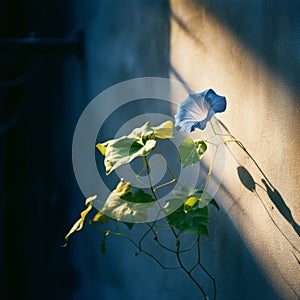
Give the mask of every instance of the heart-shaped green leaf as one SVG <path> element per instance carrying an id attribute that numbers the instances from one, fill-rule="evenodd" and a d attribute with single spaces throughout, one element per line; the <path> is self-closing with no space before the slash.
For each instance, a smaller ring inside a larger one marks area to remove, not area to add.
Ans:
<path id="1" fill-rule="evenodd" d="M 131 162 L 135 158 L 139 156 L 145 156 L 154 148 L 156 144 L 156 140 L 147 140 L 144 145 L 140 143 L 134 138 L 122 137 L 122 138 L 114 140 L 109 141 L 103 144 L 97 144 L 96 146 L 100 152 L 105 154 L 104 164 L 106 168 L 106 174 L 108 175 L 114 170 L 120 166 L 127 163 Z"/>
<path id="2" fill-rule="evenodd" d="M 179 229 L 181 233 L 188 233 L 193 234 L 208 235 L 207 225 L 209 221 L 209 216 L 208 207 L 198 208 L 196 204 L 192 209 L 189 205 L 189 210 L 186 209 L 184 204 L 172 213 L 166 217 L 167 218 L 169 225 Z"/>
<path id="3" fill-rule="evenodd" d="M 172 138 L 173 136 L 173 122 L 171 121 L 166 121 L 160 125 L 152 128 L 154 132 L 155 137 L 158 138 L 163 139 Z"/>
<path id="4" fill-rule="evenodd" d="M 166 217 L 170 226 L 173 226 L 178 229 L 183 233 L 190 233 L 204 235 L 208 235 L 207 225 L 209 221 L 209 216 L 208 205 L 210 204 L 216 206 L 219 210 L 219 207 L 215 200 L 206 192 L 204 196 L 202 190 L 196 188 L 190 192 L 183 189 L 175 191 L 174 192 L 177 198 L 171 199 L 168 203 L 167 208 L 171 207 L 172 202 L 179 203 L 183 203 L 180 207 Z M 168 213 L 167 209 L 165 213 Z"/>
<path id="5" fill-rule="evenodd" d="M 121 180 L 117 187 L 108 197 L 101 211 L 104 214 L 112 217 L 117 220 L 122 220 L 127 223 L 134 219 L 135 220 L 145 220 L 147 217 L 148 209 L 152 206 L 150 205 L 146 206 L 145 203 L 150 203 L 155 201 L 150 195 L 146 193 L 142 190 L 138 189 L 136 193 L 132 192 L 130 184 Z"/>
<path id="6" fill-rule="evenodd" d="M 179 146 L 178 148 L 181 164 L 182 162 L 183 167 L 186 167 L 194 164 L 198 162 L 201 158 L 207 149 L 207 146 L 205 142 L 201 140 L 195 140 L 195 141 L 190 138 L 186 138 Z"/>
<path id="7" fill-rule="evenodd" d="M 162 123 L 159 127 L 151 127 L 150 122 L 145 123 L 142 127 L 134 129 L 128 136 L 124 136 L 120 138 L 116 139 L 110 140 L 104 143 L 98 143 L 96 146 L 99 151 L 105 156 L 104 163 L 106 170 L 106 174 L 108 175 L 117 168 L 122 165 L 130 162 L 134 159 L 139 156 L 146 156 L 155 147 L 156 143 L 156 138 L 160 138 L 163 139 L 167 138 L 171 138 L 173 134 L 173 123 L 170 121 Z"/>
<path id="8" fill-rule="evenodd" d="M 206 151 L 207 149 L 207 144 L 202 140 L 194 140 L 195 145 L 197 153 L 199 157 L 200 160 L 201 158 Z"/>

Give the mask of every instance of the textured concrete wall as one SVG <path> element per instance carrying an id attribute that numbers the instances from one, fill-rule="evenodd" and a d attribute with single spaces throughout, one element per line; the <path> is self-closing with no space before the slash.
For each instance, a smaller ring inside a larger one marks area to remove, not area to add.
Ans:
<path id="1" fill-rule="evenodd" d="M 221 299 L 273 299 L 277 297 L 284 299 L 300 299 L 299 245 L 300 204 L 299 197 L 300 161 L 299 152 L 300 143 L 299 128 L 299 73 L 300 69 L 299 34 L 300 21 L 299 17 L 300 5 L 295 1 L 189 1 L 171 0 L 171 63 L 174 77 L 184 81 L 196 92 L 212 87 L 218 93 L 227 97 L 228 105 L 226 112 L 218 116 L 233 134 L 241 140 L 270 181 L 269 183 L 248 156 L 236 146 L 231 145 L 227 154 L 223 185 L 216 197 L 224 209 L 223 213 L 215 215 L 216 224 L 212 225 L 214 244 L 209 246 L 214 249 L 214 268 L 220 281 Z M 239 245 L 230 245 L 227 239 L 233 229 L 220 226 L 229 215 L 244 242 L 266 278 L 278 295 L 262 294 L 266 291 L 257 282 L 255 276 L 244 264 L 247 259 Z M 234 276 L 236 289 L 226 284 Z M 223 268 L 224 264 L 230 264 L 229 268 Z M 244 297 L 241 289 L 240 285 L 244 286 Z M 232 255 L 231 251 L 236 251 L 236 257 Z"/>
<path id="2" fill-rule="evenodd" d="M 297 261 L 299 245 L 299 202 L 297 196 L 299 176 L 299 143 L 298 90 L 299 50 L 297 46 L 299 39 L 299 20 L 297 7 L 291 2 L 289 7 L 279 1 L 220 1 L 189 1 L 171 0 L 171 16 L 166 1 L 92 1 L 87 2 L 79 0 L 73 2 L 69 13 L 71 18 L 70 35 L 80 29 L 85 31 L 85 56 L 80 66 L 66 61 L 65 88 L 65 97 L 72 99 L 77 113 L 101 91 L 119 82 L 140 76 L 157 76 L 168 77 L 170 72 L 171 76 L 184 81 L 196 92 L 211 87 L 228 98 L 228 109 L 220 118 L 233 134 L 240 138 L 273 184 L 266 187 L 262 181 L 263 177 L 251 160 L 235 146 L 230 147 L 232 153 L 227 152 L 226 167 L 222 187 L 216 196 L 222 207 L 220 212 L 212 211 L 210 238 L 203 238 L 202 262 L 216 277 L 219 300 L 248 299 L 299 299 L 299 265 Z M 71 276 L 73 294 L 69 299 L 123 299 L 138 300 L 159 299 L 164 300 L 199 299 L 199 292 L 182 272 L 163 270 L 145 255 L 134 257 L 135 249 L 125 240 L 111 238 L 108 242 L 106 257 L 100 254 L 101 235 L 88 227 L 85 232 L 74 236 L 67 250 L 72 253 L 73 272 Z M 75 204 L 70 209 L 70 225 L 82 205 L 79 190 L 73 190 Z M 211 290 L 211 282 L 201 276 L 205 289 Z M 244 166 L 238 177 L 237 166 Z M 160 255 L 162 259 L 167 261 L 167 256 Z M 143 112 L 152 112 L 149 107 Z M 257 184 L 253 184 L 250 174 Z M 172 28 L 169 33 L 169 20 Z"/>
<path id="3" fill-rule="evenodd" d="M 0 75 L 21 75 L 27 65 L 34 63 L 34 73 L 18 87 L 1 91 L 0 117 L 2 121 L 10 119 L 22 97 L 25 104 L 21 122 L 0 140 L 0 184 L 1 246 L 0 253 L 2 281 L 1 299 L 40 299 L 165 300 L 200 299 L 199 291 L 183 272 L 176 270 L 163 270 L 152 260 L 143 254 L 135 256 L 136 249 L 126 240 L 109 236 L 106 255 L 100 254 L 102 235 L 87 225 L 83 232 L 73 235 L 67 248 L 60 247 L 64 235 L 84 207 L 84 198 L 77 184 L 72 168 L 72 138 L 76 123 L 83 109 L 99 93 L 117 83 L 137 77 L 149 76 L 174 77 L 187 82 L 196 92 L 211 87 L 228 98 L 228 109 L 220 117 L 234 135 L 241 139 L 269 179 L 269 184 L 246 154 L 232 144 L 227 155 L 223 185 L 215 197 L 222 207 L 221 211 L 211 210 L 210 238 L 202 238 L 203 244 L 201 262 L 216 278 L 218 300 L 254 300 L 299 299 L 299 239 L 297 235 L 300 220 L 298 195 L 299 167 L 299 117 L 299 34 L 300 10 L 296 1 L 189 1 L 171 0 L 171 13 L 168 0 L 91 0 L 55 1 L 51 0 L 13 1 L 8 0 L 1 20 L 3 35 L 23 36 L 33 29 L 40 36 L 74 36 L 81 29 L 85 37 L 83 58 L 57 53 L 18 55 L 3 56 L 1 65 L 20 66 L 10 74 L 3 68 Z M 101 139 L 108 138 L 122 126 L 122 121 L 130 116 L 153 112 L 168 113 L 170 108 L 152 104 L 133 108 L 111 118 L 106 132 L 101 132 Z M 160 248 L 154 248 L 153 236 L 144 242 L 165 264 L 170 263 L 169 255 Z M 197 275 L 212 300 L 212 284 L 200 271 Z M 105 110 L 95 111 L 95 115 L 105 117 Z M 196 255 L 189 255 L 184 257 L 189 264 Z M 183 88 L 179 98 L 185 98 L 187 94 Z M 105 100 L 102 107 L 107 108 L 112 104 Z M 170 236 L 166 234 L 163 241 L 170 242 Z M 137 225 L 135 233 L 140 233 Z"/>
<path id="4" fill-rule="evenodd" d="M 210 87 L 228 98 L 228 108 L 221 118 L 231 131 L 243 141 L 281 196 L 269 190 L 269 196 L 263 188 L 262 176 L 250 160 L 236 147 L 232 147 L 234 157 L 228 152 L 222 189 L 217 193 L 217 200 L 222 206 L 222 211 L 213 213 L 210 227 L 211 239 L 204 239 L 203 263 L 215 276 L 217 281 L 218 299 L 299 299 L 299 265 L 297 261 L 299 241 L 295 230 L 300 221 L 297 193 L 299 173 L 299 159 L 296 152 L 299 146 L 297 107 L 297 81 L 293 75 L 297 73 L 297 52 L 291 45 L 297 45 L 294 27 L 297 23 L 297 17 L 291 18 L 286 11 L 283 15 L 275 10 L 277 3 L 263 5 L 259 2 L 243 3 L 228 1 L 218 1 L 200 2 L 173 0 L 171 4 L 171 32 L 169 32 L 169 13 L 164 2 L 130 1 L 126 5 L 121 1 L 90 1 L 88 6 L 84 1 L 75 1 L 70 14 L 73 18 L 72 30 L 84 29 L 86 37 L 86 54 L 82 65 L 67 74 L 70 98 L 82 99 L 82 108 L 95 96 L 104 89 L 118 82 L 140 76 L 168 76 L 170 54 L 172 76 L 184 81 L 197 92 Z M 135 251 L 125 240 L 111 239 L 108 243 L 106 256 L 100 255 L 100 235 L 90 228 L 75 237 L 70 245 L 73 255 L 74 277 L 78 280 L 72 299 L 100 298 L 105 299 L 199 299 L 199 292 L 182 272 L 162 270 L 146 256 L 134 256 Z M 256 192 L 250 191 L 253 186 L 245 171 L 239 179 L 237 171 L 237 161 L 250 172 L 254 179 L 260 186 L 255 186 Z M 203 284 L 207 290 L 211 289 L 210 282 L 203 279 Z M 296 11 L 291 9 L 289 13 L 293 16 Z M 294 219 L 294 229 L 290 224 Z M 287 46 L 290 51 L 286 56 Z M 268 208 L 268 213 L 261 202 Z M 77 213 L 73 209 L 72 216 Z"/>
<path id="5" fill-rule="evenodd" d="M 77 104 L 81 102 L 81 111 L 96 96 L 104 90 L 120 82 L 134 78 L 149 76 L 168 77 L 169 67 L 169 16 L 168 1 L 142 1 L 136 0 L 126 1 L 120 0 L 73 1 L 70 7 L 70 14 L 72 21 L 70 25 L 70 36 L 79 30 L 83 30 L 85 37 L 85 55 L 80 66 L 75 66 L 71 63 L 66 65 L 66 96 Z M 69 299 L 101 299 L 105 300 L 126 299 L 134 300 L 145 299 L 169 299 L 169 290 L 164 287 L 166 281 L 171 280 L 165 277 L 165 272 L 155 265 L 152 260 L 142 255 L 135 257 L 135 250 L 129 242 L 120 238 L 109 238 L 107 245 L 107 254 L 102 256 L 100 244 L 103 235 L 87 225 L 84 232 L 73 237 L 67 249 L 72 252 L 72 262 L 74 267 L 73 278 L 77 284 L 73 289 Z M 83 207 L 84 196 L 78 190 L 74 192 L 74 205 L 70 212 L 70 225 L 79 213 L 79 209 Z M 110 138 L 112 133 L 117 131 L 122 126 L 121 119 L 126 116 L 117 115 L 115 119 L 110 119 L 108 131 L 101 134 L 101 139 Z M 138 114 L 150 112 L 153 107 L 143 107 L 133 113 Z M 100 110 L 94 113 L 104 118 L 109 117 Z M 107 102 L 102 105 L 108 108 L 111 103 Z"/>

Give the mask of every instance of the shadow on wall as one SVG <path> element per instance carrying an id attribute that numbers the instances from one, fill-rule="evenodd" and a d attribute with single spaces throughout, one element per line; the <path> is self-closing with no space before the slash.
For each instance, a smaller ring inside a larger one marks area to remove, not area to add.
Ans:
<path id="1" fill-rule="evenodd" d="M 244 187 L 250 191 L 256 194 L 256 195 L 260 200 L 263 204 L 262 200 L 256 190 L 256 186 L 260 187 L 268 196 L 271 201 L 276 207 L 279 212 L 292 227 L 296 233 L 300 236 L 300 226 L 295 220 L 290 209 L 284 200 L 279 192 L 270 181 L 256 161 L 247 150 L 241 142 L 237 141 L 237 145 L 239 145 L 242 150 L 246 153 L 253 162 L 262 175 L 264 177 L 260 180 L 264 185 L 264 187 L 260 184 L 256 182 L 253 177 L 247 169 L 238 162 L 236 158 L 231 151 L 230 151 L 239 165 L 237 168 L 237 172 L 240 180 Z M 218 121 L 228 134 L 232 136 L 229 130 L 224 123 L 219 120 Z M 276 222 L 272 218 L 270 214 L 269 215 L 276 226 L 277 226 Z M 271 207 L 272 211 L 274 208 L 272 205 Z M 268 210 L 263 203 L 266 210 Z M 299 252 L 297 249 L 296 247 L 297 252 Z"/>
<path id="2" fill-rule="evenodd" d="M 248 156 L 252 161 L 262 175 L 261 182 L 265 185 L 263 186 L 255 180 L 248 170 L 238 161 L 233 152 L 229 150 L 231 154 L 237 162 L 239 166 L 237 168 L 238 177 L 245 188 L 252 192 L 256 195 L 263 205 L 271 219 L 274 224 L 278 229 L 285 237 L 294 249 L 300 254 L 299 250 L 293 244 L 285 235 L 282 229 L 277 224 L 267 206 L 256 190 L 257 185 L 267 195 L 273 204 L 271 206 L 271 210 L 274 210 L 274 204 L 280 214 L 292 227 L 299 237 L 300 235 L 300 226 L 295 220 L 290 209 L 284 200 L 279 192 L 270 181 L 256 161 L 252 156 L 247 150 L 241 142 L 237 141 L 236 143 Z M 223 128 L 224 128 L 226 132 L 234 138 L 224 123 L 219 120 L 218 121 Z"/>
<path id="3" fill-rule="evenodd" d="M 296 246 L 295 246 L 293 237 L 289 234 L 288 230 L 284 227 L 278 221 L 278 215 L 275 210 L 274 205 L 275 205 L 278 211 L 281 218 L 284 217 L 285 219 L 292 227 L 297 234 L 300 235 L 300 227 L 294 219 L 292 215 L 291 211 L 278 191 L 263 173 L 263 178 L 260 180 L 263 182 L 264 186 L 254 180 L 253 176 L 250 173 L 245 167 L 241 165 L 237 167 L 237 172 L 240 180 L 244 187 L 251 191 L 259 200 L 263 206 L 271 220 L 278 230 L 278 234 L 281 234 L 287 241 L 291 247 L 291 251 L 297 263 L 300 264 L 299 256 L 300 252 Z M 264 199 L 264 195 L 262 195 L 257 191 L 256 187 L 258 187 L 262 190 L 264 194 L 267 194 L 270 201 L 269 203 Z M 289 286 L 295 295 L 298 295 L 294 288 L 286 281 Z"/>
<path id="4" fill-rule="evenodd" d="M 262 179 L 262 181 L 266 188 L 267 192 L 268 195 L 270 199 L 274 204 L 283 217 L 291 224 L 296 233 L 300 236 L 300 227 L 295 220 L 292 215 L 290 208 L 288 207 L 280 194 L 277 189 L 271 187 L 266 181 L 267 180 Z"/>
<path id="5" fill-rule="evenodd" d="M 255 182 L 252 176 L 246 168 L 240 165 L 237 169 L 238 175 L 242 184 L 249 190 L 257 195 L 256 186 L 261 187 L 267 194 L 269 198 L 276 207 L 280 213 L 291 225 L 297 234 L 300 236 L 300 227 L 294 219 L 291 212 L 290 208 L 286 204 L 284 200 L 277 189 L 269 182 L 268 183 L 264 177 L 261 180 L 265 187 L 264 189 L 260 184 Z M 271 209 L 273 210 L 274 208 L 272 205 Z"/>

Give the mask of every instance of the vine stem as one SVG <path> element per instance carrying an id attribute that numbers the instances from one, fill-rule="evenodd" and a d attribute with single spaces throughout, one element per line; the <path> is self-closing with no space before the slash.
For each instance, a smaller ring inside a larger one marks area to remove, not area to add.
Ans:
<path id="1" fill-rule="evenodd" d="M 205 292 L 203 288 L 199 283 L 194 277 L 191 272 L 185 266 L 182 261 L 180 254 L 180 243 L 179 234 L 177 234 L 172 226 L 169 227 L 175 238 L 177 247 L 176 252 L 176 254 L 177 260 L 181 268 L 194 283 L 197 286 L 205 300 L 209 300 L 209 299 Z M 151 191 L 155 200 L 157 201 L 158 199 L 154 188 L 152 184 L 151 176 L 150 171 L 150 167 L 146 156 L 143 156 L 146 166 L 147 174 Z M 171 170 L 170 174 L 173 174 L 172 170 Z M 174 175 L 172 177 L 176 178 Z M 152 229 L 151 227 L 150 230 Z"/>
<path id="2" fill-rule="evenodd" d="M 103 232 L 107 234 L 113 234 L 111 235 L 122 237 L 128 240 L 132 245 L 136 247 L 139 252 L 135 254 L 137 255 L 140 253 L 144 253 L 160 265 L 161 268 L 166 269 L 170 269 L 168 270 L 175 269 L 179 269 L 182 267 L 178 266 L 164 266 L 156 257 L 146 250 L 141 248 L 139 244 L 132 239 L 132 238 L 127 235 L 123 234 L 120 232 L 116 232 L 106 229 L 97 226 L 91 221 L 88 223 L 97 230 Z"/>
<path id="3" fill-rule="evenodd" d="M 166 166 L 167 169 L 170 174 L 176 183 L 177 183 L 182 187 L 188 197 L 189 193 L 189 192 L 185 185 L 180 182 L 175 175 L 168 163 L 163 159 L 162 159 L 162 155 L 156 150 L 154 149 L 153 151 L 158 155 L 161 157 L 161 159 Z"/>
<path id="4" fill-rule="evenodd" d="M 227 136 L 231 138 L 233 139 L 231 140 L 225 141 L 224 140 L 225 146 L 227 142 L 235 142 L 247 155 L 255 165 L 260 172 L 272 188 L 275 189 L 275 188 L 266 175 L 255 160 L 254 158 L 248 151 L 241 141 L 240 141 L 233 135 L 232 135 L 221 121 L 217 120 L 225 129 L 228 133 L 227 134 L 219 133 L 216 132 L 214 127 L 211 121 L 209 122 L 216 137 L 217 136 Z"/>
<path id="5" fill-rule="evenodd" d="M 150 167 L 146 156 L 143 156 L 144 161 L 146 168 L 148 178 L 149 182 L 149 186 L 155 200 L 158 201 L 157 195 L 156 195 L 154 187 L 152 183 L 152 181 L 150 173 Z"/>
<path id="6" fill-rule="evenodd" d="M 201 196 L 202 199 L 202 196 L 205 196 L 205 194 L 207 191 L 210 181 L 211 176 L 214 163 L 217 153 L 218 149 L 219 146 L 218 145 L 215 151 L 212 159 L 210 163 L 209 171 L 208 172 L 205 186 L 203 190 L 203 192 Z"/>
<path id="7" fill-rule="evenodd" d="M 215 129 L 212 123 L 210 122 L 213 131 L 215 135 L 222 136 L 227 136 L 231 137 L 231 140 L 228 140 L 224 141 L 224 142 L 227 147 L 226 143 L 233 142 L 237 144 L 246 154 L 251 160 L 268 183 L 273 190 L 277 190 L 276 189 L 270 181 L 266 175 L 260 167 L 254 158 L 249 152 L 243 144 L 242 142 L 237 139 L 233 136 L 222 122 L 218 120 L 218 121 L 228 133 L 229 134 L 224 134 L 216 133 Z M 275 221 L 266 205 L 263 201 L 259 195 L 256 190 L 254 190 L 255 196 L 259 199 L 270 218 L 273 223 L 280 232 L 293 248 L 299 253 L 299 251 L 288 238 Z M 261 187 L 262 188 L 258 183 L 254 183 L 257 185 Z M 239 164 L 238 160 L 237 163 Z"/>
<path id="8" fill-rule="evenodd" d="M 216 283 L 215 279 L 207 270 L 203 265 L 202 263 L 201 265 L 201 256 L 200 241 L 200 237 L 199 235 L 197 240 L 198 246 L 198 262 L 200 267 L 208 277 L 212 280 L 213 284 L 214 294 L 214 298 L 212 299 L 216 300 L 217 292 L 216 287 Z"/>
<path id="9" fill-rule="evenodd" d="M 176 254 L 177 251 L 165 245 L 159 240 L 159 236 L 158 235 L 152 227 L 151 231 L 153 232 L 155 241 L 159 244 L 159 246 L 168 251 L 172 253 Z M 197 243 L 198 239 L 197 237 L 190 245 L 190 246 L 182 250 L 180 250 L 180 253 L 184 253 L 192 250 Z M 147 225 L 150 227 L 150 226 L 148 223 Z M 169 229 L 169 224 L 168 227 Z"/>
<path id="10" fill-rule="evenodd" d="M 251 160 L 264 178 L 273 190 L 277 190 L 276 189 L 272 183 L 253 157 L 246 148 L 243 143 L 239 140 L 233 135 L 232 135 L 228 129 L 221 121 L 217 119 L 218 123 L 226 130 L 227 134 L 219 133 L 217 133 L 211 121 L 210 122 L 214 135 L 218 136 L 229 137 L 232 139 L 230 140 L 224 140 L 224 144 L 228 147 L 227 143 L 233 142 L 237 144 L 246 154 Z M 270 218 L 273 223 L 292 247 L 295 250 L 299 253 L 299 251 L 288 238 L 275 221 L 270 212 L 268 208 L 256 190 L 254 190 L 255 196 L 259 199 Z M 255 183 L 255 184 L 263 189 L 265 189 L 258 184 L 259 183 Z M 238 161 L 236 162 L 240 164 Z M 231 153 L 230 149 L 229 150 Z"/>
<path id="11" fill-rule="evenodd" d="M 184 265 L 180 256 L 180 241 L 178 237 L 179 236 L 175 234 L 175 235 L 177 239 L 177 252 L 176 254 L 178 262 L 183 271 L 185 272 L 198 288 L 201 292 L 205 300 L 209 300 L 209 299 L 201 285 L 198 282 L 194 277 L 192 274 L 192 272 L 187 269 Z M 172 229 L 173 233 L 175 232 Z"/>

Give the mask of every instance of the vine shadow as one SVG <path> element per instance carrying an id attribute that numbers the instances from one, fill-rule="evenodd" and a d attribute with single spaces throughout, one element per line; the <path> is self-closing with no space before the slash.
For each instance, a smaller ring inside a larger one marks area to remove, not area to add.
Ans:
<path id="1" fill-rule="evenodd" d="M 255 182 L 254 178 L 246 168 L 240 164 L 231 151 L 230 151 L 239 165 L 237 168 L 238 177 L 245 188 L 256 194 L 263 204 L 262 199 L 261 199 L 256 190 L 256 186 L 261 187 L 267 194 L 269 198 L 276 207 L 281 215 L 286 219 L 298 236 L 300 236 L 300 226 L 295 220 L 290 209 L 279 192 L 270 181 L 261 168 L 252 156 L 243 145 L 243 144 L 237 141 L 237 145 L 246 153 L 258 169 L 264 178 L 260 179 L 264 186 L 259 183 Z M 227 133 L 233 137 L 230 132 L 228 128 L 221 120 L 217 119 L 218 122 L 221 126 Z M 277 227 L 279 226 L 272 220 Z M 268 212 L 271 218 L 272 218 L 269 212 Z M 266 207 L 264 208 L 268 211 Z M 282 232 L 280 228 L 278 229 Z"/>
<path id="2" fill-rule="evenodd" d="M 298 223 L 295 220 L 290 209 L 286 204 L 284 200 L 281 195 L 277 189 L 273 188 L 267 183 L 265 179 L 262 179 L 262 183 L 264 184 L 267 191 L 267 193 L 270 199 L 284 218 L 290 223 L 296 233 L 300 236 L 300 227 Z"/>
<path id="3" fill-rule="evenodd" d="M 253 192 L 257 194 L 256 189 L 256 185 L 263 187 L 266 192 L 269 198 L 276 207 L 280 213 L 292 227 L 299 237 L 300 235 L 300 227 L 295 220 L 290 209 L 285 202 L 283 198 L 277 189 L 269 182 L 267 178 L 262 178 L 261 180 L 264 185 L 264 187 L 254 181 L 254 179 L 247 169 L 241 165 L 237 167 L 238 176 L 240 180 L 244 187 Z"/>

